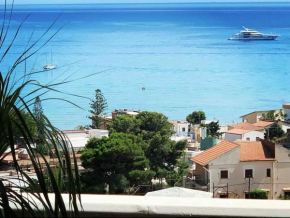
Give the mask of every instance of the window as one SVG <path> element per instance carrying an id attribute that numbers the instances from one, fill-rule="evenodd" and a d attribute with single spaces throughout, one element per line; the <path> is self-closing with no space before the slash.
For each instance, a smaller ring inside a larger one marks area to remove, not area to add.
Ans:
<path id="1" fill-rule="evenodd" d="M 290 196 L 290 192 L 288 191 L 284 191 L 284 196 L 285 198 L 289 198 Z"/>
<path id="2" fill-rule="evenodd" d="M 226 194 L 220 194 L 220 198 L 228 198 L 228 195 Z"/>
<path id="3" fill-rule="evenodd" d="M 247 141 L 251 141 L 250 140 L 249 136 L 248 138 L 246 138 Z"/>
<path id="4" fill-rule="evenodd" d="M 182 128 L 182 132 L 185 132 L 185 128 Z"/>
<path id="5" fill-rule="evenodd" d="M 256 137 L 256 141 L 260 141 L 260 138 L 258 137 Z"/>
<path id="6" fill-rule="evenodd" d="M 246 169 L 245 172 L 245 178 L 253 178 L 253 170 L 251 169 Z"/>
<path id="7" fill-rule="evenodd" d="M 228 170 L 221 170 L 221 179 L 228 179 Z"/>
<path id="8" fill-rule="evenodd" d="M 271 177 L 271 169 L 267 169 L 266 173 L 267 177 Z"/>

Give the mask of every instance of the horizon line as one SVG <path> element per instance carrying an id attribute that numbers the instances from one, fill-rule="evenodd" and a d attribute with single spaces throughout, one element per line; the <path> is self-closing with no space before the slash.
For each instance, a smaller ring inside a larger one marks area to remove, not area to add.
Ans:
<path id="1" fill-rule="evenodd" d="M 221 3 L 246 3 L 250 4 L 255 3 L 290 3 L 290 0 L 278 1 L 271 0 L 271 1 L 264 0 L 262 1 L 257 0 L 255 1 L 233 1 L 219 0 L 217 1 L 209 1 L 203 2 L 205 1 L 189 2 L 106 2 L 84 3 L 78 2 L 80 3 L 68 3 L 64 2 L 60 3 L 55 3 L 57 2 L 52 3 L 46 2 L 48 3 L 22 3 L 24 2 L 18 3 L 14 3 L 14 5 L 90 5 L 113 4 L 202 4 Z M 0 3 L 0 5 L 5 5 L 2 3 Z M 12 4 L 7 4 L 10 5 Z"/>

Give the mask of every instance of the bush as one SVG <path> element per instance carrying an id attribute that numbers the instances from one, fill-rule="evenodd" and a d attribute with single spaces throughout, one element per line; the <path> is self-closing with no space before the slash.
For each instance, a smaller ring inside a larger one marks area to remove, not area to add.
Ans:
<path id="1" fill-rule="evenodd" d="M 250 192 L 250 199 L 268 199 L 268 193 L 266 191 L 258 189 L 256 189 Z"/>

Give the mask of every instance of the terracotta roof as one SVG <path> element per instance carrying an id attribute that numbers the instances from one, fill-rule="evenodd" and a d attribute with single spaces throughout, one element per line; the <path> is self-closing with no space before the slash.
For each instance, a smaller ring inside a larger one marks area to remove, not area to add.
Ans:
<path id="1" fill-rule="evenodd" d="M 227 133 L 240 135 L 244 134 L 248 132 L 251 132 L 251 130 L 239 129 L 231 129 L 231 130 L 224 132 Z"/>
<path id="2" fill-rule="evenodd" d="M 235 129 L 251 130 L 254 131 L 263 129 L 263 128 L 255 126 L 252 124 L 245 122 L 241 122 L 236 124 L 230 125 L 229 126 Z"/>
<path id="3" fill-rule="evenodd" d="M 253 124 L 254 126 L 259 127 L 266 127 L 271 125 L 275 122 L 269 121 L 260 121 L 258 122 Z"/>
<path id="4" fill-rule="evenodd" d="M 199 154 L 194 157 L 190 160 L 200 165 L 205 165 L 211 161 L 233 149 L 240 145 L 237 145 L 239 144 L 229 141 L 225 140 L 223 141 L 209 149 Z"/>
<path id="5" fill-rule="evenodd" d="M 240 160 L 245 162 L 246 161 L 271 161 L 275 160 L 275 156 L 274 152 L 272 152 L 266 144 L 261 141 L 252 142 L 244 141 L 245 142 L 238 141 L 240 142 L 236 142 L 240 145 L 241 149 Z"/>

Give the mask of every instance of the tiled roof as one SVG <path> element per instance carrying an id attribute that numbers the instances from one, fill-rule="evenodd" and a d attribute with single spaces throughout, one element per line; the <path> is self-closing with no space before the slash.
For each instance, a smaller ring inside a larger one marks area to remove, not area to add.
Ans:
<path id="1" fill-rule="evenodd" d="M 246 161 L 264 161 L 275 160 L 275 156 L 274 152 L 271 151 L 268 146 L 267 146 L 261 141 L 254 142 L 250 142 L 242 141 L 244 142 L 239 141 L 241 142 L 236 142 L 240 145 L 241 149 L 240 160 L 245 162 Z"/>
<path id="2" fill-rule="evenodd" d="M 251 130 L 239 129 L 232 129 L 230 130 L 224 133 L 227 133 L 240 135 L 244 134 L 248 132 L 251 132 Z"/>
<path id="3" fill-rule="evenodd" d="M 205 165 L 211 161 L 215 159 L 225 153 L 239 146 L 238 144 L 230 141 L 225 140 L 223 141 L 209 149 L 196 156 L 190 159 L 192 161 L 200 165 Z"/>
<path id="4" fill-rule="evenodd" d="M 254 126 L 259 127 L 266 127 L 271 125 L 275 122 L 269 121 L 260 121 L 258 122 L 253 124 Z"/>
<path id="5" fill-rule="evenodd" d="M 230 125 L 229 126 L 235 129 L 251 130 L 254 131 L 263 129 L 263 128 L 255 126 L 252 124 L 245 122 L 241 122 L 236 124 Z"/>

